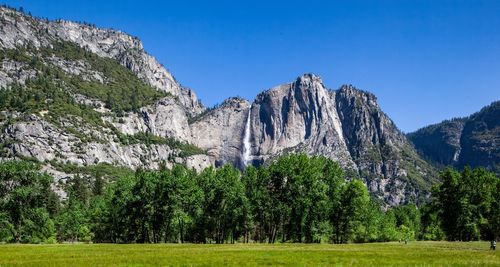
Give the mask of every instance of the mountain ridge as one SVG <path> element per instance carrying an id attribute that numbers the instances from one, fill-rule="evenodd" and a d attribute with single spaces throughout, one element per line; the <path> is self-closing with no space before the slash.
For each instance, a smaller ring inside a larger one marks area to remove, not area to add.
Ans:
<path id="1" fill-rule="evenodd" d="M 470 115 L 462 118 L 456 118 L 427 126 L 408 134 L 409 139 L 414 143 L 419 153 L 439 166 L 450 166 L 462 168 L 469 164 L 472 167 L 485 167 L 490 170 L 500 174 L 500 151 L 499 147 L 500 139 L 500 101 L 494 101 L 489 105 Z"/>
<path id="2" fill-rule="evenodd" d="M 246 124 L 250 127 L 250 160 L 253 164 L 260 165 L 281 155 L 292 152 L 326 156 L 339 162 L 341 166 L 358 174 L 363 178 L 373 194 L 392 204 L 418 198 L 421 194 L 420 190 L 426 191 L 433 182 L 432 174 L 436 171 L 419 157 L 405 136 L 379 107 L 373 94 L 359 90 L 352 86 L 346 85 L 336 90 L 327 89 L 319 77 L 309 73 L 298 77 L 295 81 L 276 86 L 262 92 L 252 102 L 239 98 L 232 98 L 198 120 L 195 124 L 203 124 L 206 131 L 217 126 L 229 127 L 231 134 L 218 137 L 211 135 L 208 139 L 222 141 L 216 145 L 208 145 L 207 140 L 200 140 L 197 145 L 216 155 L 221 155 L 216 165 L 220 166 L 226 163 L 241 165 L 244 160 Z M 250 124 L 245 123 L 249 115 Z"/>
<path id="3" fill-rule="evenodd" d="M 139 40 L 116 30 L 105 30 L 72 22 L 40 20 L 3 7 L 0 10 L 0 48 L 2 52 L 0 74 L 0 96 L 1 101 L 0 144 L 1 158 L 29 158 L 40 162 L 60 180 L 76 174 L 67 172 L 65 165 L 90 166 L 120 166 L 132 169 L 170 167 L 177 162 L 199 170 L 211 166 L 230 164 L 244 168 L 246 164 L 265 164 L 280 155 L 292 152 L 326 156 L 339 162 L 348 172 L 351 177 L 361 177 L 373 195 L 390 205 L 423 201 L 435 180 L 436 169 L 420 157 L 409 140 L 381 109 L 374 94 L 346 85 L 334 90 L 327 88 L 319 76 L 307 72 L 291 82 L 273 87 L 260 93 L 251 101 L 235 97 L 226 99 L 222 104 L 207 109 L 197 98 L 195 92 L 180 85 L 164 67 L 144 50 Z"/>

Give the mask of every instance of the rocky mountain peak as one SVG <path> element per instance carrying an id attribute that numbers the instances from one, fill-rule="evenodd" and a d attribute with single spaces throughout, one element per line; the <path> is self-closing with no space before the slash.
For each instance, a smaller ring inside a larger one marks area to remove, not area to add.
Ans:
<path id="1" fill-rule="evenodd" d="M 259 94 L 252 103 L 239 98 L 230 98 L 191 125 L 196 144 L 206 149 L 219 166 L 228 162 L 243 168 L 248 164 L 264 164 L 280 155 L 291 152 L 304 153 L 311 155 L 323 155 L 337 161 L 345 168 L 361 176 L 366 182 L 373 194 L 377 195 L 389 204 L 396 204 L 420 197 L 419 190 L 430 184 L 429 179 L 433 169 L 420 159 L 408 141 L 386 114 L 382 112 L 374 95 L 349 85 L 343 86 L 336 91 L 328 90 L 319 76 L 312 74 L 303 74 L 292 82 L 276 86 Z M 397 191 L 390 191 L 397 187 Z"/>
<path id="2" fill-rule="evenodd" d="M 274 87 L 269 89 L 262 92 L 257 96 L 256 101 L 264 98 L 267 96 L 278 95 L 283 94 L 289 92 L 294 93 L 290 90 L 297 89 L 304 91 L 321 89 L 325 89 L 323 82 L 320 77 L 314 74 L 310 73 L 306 73 L 296 78 L 295 82 L 283 84 Z"/>
<path id="3" fill-rule="evenodd" d="M 318 83 L 322 85 L 323 85 L 323 81 L 322 81 L 321 77 L 313 73 L 305 73 L 297 78 L 296 82 L 297 82 L 303 85 L 309 85 L 313 83 Z"/>
<path id="4" fill-rule="evenodd" d="M 220 107 L 225 108 L 233 108 L 238 109 L 247 108 L 250 104 L 250 102 L 240 97 L 231 97 L 225 100 L 224 100 L 220 106 Z"/>
<path id="5" fill-rule="evenodd" d="M 338 95 L 346 99 L 349 99 L 349 101 L 356 101 L 352 103 L 355 105 L 364 105 L 379 109 L 377 99 L 375 95 L 369 92 L 359 89 L 354 86 L 349 84 L 350 85 L 343 85 L 337 90 Z"/>

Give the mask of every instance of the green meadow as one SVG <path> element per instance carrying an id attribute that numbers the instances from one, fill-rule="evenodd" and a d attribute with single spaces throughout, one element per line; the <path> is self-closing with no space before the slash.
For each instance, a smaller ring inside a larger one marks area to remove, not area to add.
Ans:
<path id="1" fill-rule="evenodd" d="M 350 244 L 339 245 L 321 244 L 230 244 L 223 245 L 197 244 L 66 244 L 42 245 L 0 245 L 0 266 L 179 266 L 219 266 L 223 265 L 240 266 L 256 266 L 271 265 L 294 266 L 500 266 L 499 251 L 489 251 L 489 243 L 485 242 L 411 242 L 406 245 L 402 243 L 394 242 L 390 243 Z"/>

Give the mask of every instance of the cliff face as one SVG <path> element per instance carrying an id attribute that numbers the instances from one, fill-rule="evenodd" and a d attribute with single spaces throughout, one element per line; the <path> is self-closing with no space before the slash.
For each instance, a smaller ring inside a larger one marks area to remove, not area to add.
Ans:
<path id="1" fill-rule="evenodd" d="M 396 127 L 392 121 L 380 109 L 377 103 L 376 97 L 372 94 L 358 90 L 351 86 L 342 86 L 337 94 L 336 103 L 342 123 L 345 136 L 350 152 L 359 169 L 377 175 L 381 175 L 385 177 L 398 177 L 407 175 L 405 169 L 400 167 L 399 157 L 405 149 L 411 149 L 408 142 L 404 136 Z"/>
<path id="2" fill-rule="evenodd" d="M 458 163 L 461 150 L 461 146 L 460 141 L 465 122 L 465 119 L 456 119 L 449 121 L 445 121 L 439 124 L 431 125 L 421 129 L 413 133 L 408 134 L 409 139 L 415 144 L 415 146 L 420 152 L 431 160 L 441 165 L 453 165 Z"/>
<path id="3" fill-rule="evenodd" d="M 335 93 L 326 89 L 318 76 L 307 74 L 300 77 L 294 82 L 276 87 L 258 95 L 251 108 L 251 159 L 262 162 L 269 158 L 286 150 L 293 150 L 305 152 L 309 154 L 317 154 L 326 155 L 339 162 L 345 167 L 351 168 L 355 167 L 343 137 L 342 124 L 339 118 L 335 104 Z"/>
<path id="4" fill-rule="evenodd" d="M 198 101 L 194 92 L 179 85 L 168 71 L 153 57 L 145 52 L 140 40 L 120 31 L 109 29 L 100 29 L 93 26 L 63 20 L 51 21 L 33 18 L 7 8 L 0 7 L 0 47 L 6 49 L 15 49 L 29 45 L 39 48 L 53 46 L 54 41 L 66 41 L 74 43 L 99 56 L 114 59 L 130 70 L 140 78 L 156 89 L 170 93 L 179 98 L 180 103 L 185 107 L 187 112 L 191 114 L 198 114 L 204 110 Z"/>
<path id="5" fill-rule="evenodd" d="M 325 156 L 337 161 L 353 176 L 362 176 L 372 193 L 392 206 L 423 197 L 433 182 L 434 169 L 419 157 L 407 139 L 381 110 L 374 95 L 349 86 L 343 86 L 337 90 L 328 90 L 319 77 L 312 74 L 303 75 L 293 82 L 275 87 L 259 94 L 253 102 L 232 97 L 213 109 L 206 109 L 199 103 L 194 92 L 179 85 L 168 71 L 144 50 L 139 40 L 124 33 L 66 21 L 49 21 L 38 19 L 4 8 L 0 8 L 0 88 L 0 142 L 0 158 L 29 158 L 43 163 L 46 169 L 62 179 L 68 170 L 60 165 L 93 166 L 103 163 L 131 168 L 158 168 L 163 165 L 170 166 L 174 163 L 182 163 L 199 170 L 208 166 L 218 166 L 228 163 L 243 168 L 249 164 L 261 165 L 284 153 L 297 152 Z"/>
<path id="6" fill-rule="evenodd" d="M 0 115 L 0 157 L 5 158 L 26 158 L 39 161 L 48 166 L 48 170 L 58 174 L 56 178 L 64 178 L 64 173 L 56 172 L 55 167 L 62 164 L 74 164 L 78 166 L 90 166 L 103 163 L 131 168 L 157 168 L 161 165 L 170 166 L 174 163 L 182 163 L 200 170 L 213 164 L 205 152 L 190 145 L 192 138 L 188 118 L 199 114 L 205 110 L 192 90 L 184 88 L 176 82 L 172 75 L 155 59 L 144 51 L 142 43 L 136 38 L 116 30 L 100 29 L 90 25 L 60 20 L 52 21 L 31 17 L 8 8 L 0 7 L 0 92 L 2 96 Z M 113 100 L 119 99 L 121 103 L 133 107 L 134 111 L 108 105 L 108 97 L 114 94 Z M 8 92 L 13 90 L 38 94 L 33 100 L 29 96 L 19 97 Z M 120 86 L 129 86 L 130 90 L 147 89 L 146 92 L 129 92 Z M 137 106 L 138 97 L 142 97 L 142 105 Z M 131 93 L 122 97 L 119 93 Z M 162 92 L 156 96 L 155 91 Z"/>
<path id="7" fill-rule="evenodd" d="M 209 155 L 216 166 L 220 166 L 228 163 L 240 167 L 244 167 L 242 163 L 243 143 L 246 120 L 249 107 L 248 101 L 236 98 L 232 98 L 225 101 L 217 108 L 210 111 L 191 123 L 192 135 L 192 143 L 206 150 Z"/>
<path id="8" fill-rule="evenodd" d="M 497 101 L 468 117 L 446 121 L 434 125 L 428 126 L 408 135 L 410 139 L 414 144 L 417 149 L 423 156 L 440 165 L 462 168 L 466 165 L 473 167 L 486 167 L 500 175 L 500 102 Z"/>
<path id="9" fill-rule="evenodd" d="M 241 100 L 222 105 L 213 111 L 203 115 L 200 122 L 191 125 L 202 129 L 192 133 L 194 138 L 200 140 L 197 144 L 211 151 L 216 151 L 215 155 L 219 163 L 246 164 L 263 164 L 281 154 L 291 152 L 305 153 L 311 155 L 322 155 L 338 161 L 344 168 L 350 170 L 363 178 L 373 193 L 388 203 L 394 205 L 422 196 L 422 191 L 428 190 L 430 185 L 435 181 L 433 177 L 434 169 L 419 157 L 405 136 L 399 131 L 391 120 L 380 110 L 374 95 L 357 89 L 351 86 L 343 86 L 337 91 L 327 90 L 319 77 L 312 74 L 305 74 L 292 83 L 277 86 L 258 95 L 252 104 Z M 250 148 L 247 156 L 245 156 L 246 147 Z M 248 128 L 248 139 L 244 138 Z"/>

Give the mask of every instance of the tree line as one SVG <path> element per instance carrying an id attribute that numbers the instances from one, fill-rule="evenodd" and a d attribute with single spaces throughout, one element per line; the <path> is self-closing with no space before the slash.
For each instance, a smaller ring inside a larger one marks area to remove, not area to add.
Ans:
<path id="1" fill-rule="evenodd" d="M 277 242 L 332 243 L 397 241 L 406 240 L 473 240 L 498 238 L 500 234 L 500 180 L 494 174 L 483 169 L 465 169 L 462 173 L 448 168 L 440 174 L 442 182 L 434 187 L 429 202 L 419 207 L 413 204 L 385 208 L 380 201 L 371 197 L 362 180 L 347 176 L 338 164 L 327 158 L 302 155 L 286 155 L 266 166 L 247 168 L 243 173 L 229 165 L 217 169 L 208 168 L 198 173 L 181 165 L 174 165 L 171 169 L 163 168 L 157 171 L 139 170 L 132 175 L 125 175 L 108 182 L 101 177 L 75 176 L 65 182 L 66 197 L 61 198 L 52 190 L 53 178 L 42 172 L 38 164 L 21 161 L 7 161 L 0 164 L 0 241 L 30 243 L 81 242 L 142 243 L 191 242 L 196 243 Z"/>

